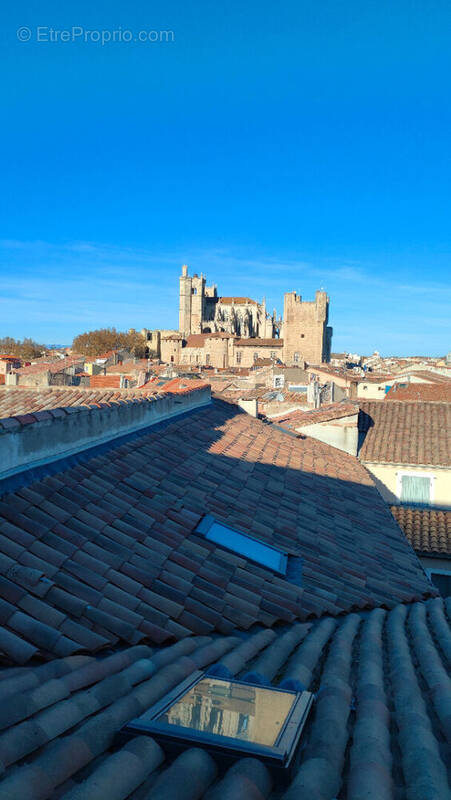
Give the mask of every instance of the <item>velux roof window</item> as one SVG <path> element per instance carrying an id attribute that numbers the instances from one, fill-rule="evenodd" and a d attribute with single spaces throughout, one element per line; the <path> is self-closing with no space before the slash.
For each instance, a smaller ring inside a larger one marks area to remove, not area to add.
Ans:
<path id="1" fill-rule="evenodd" d="M 287 553 L 228 526 L 218 522 L 210 515 L 205 515 L 195 530 L 209 540 L 260 565 L 268 568 L 282 575 L 286 575 L 288 559 Z"/>
<path id="2" fill-rule="evenodd" d="M 248 756 L 258 757 L 272 770 L 281 777 L 290 777 L 290 769 L 295 762 L 295 753 L 313 701 L 313 695 L 306 691 L 294 691 L 259 685 L 233 679 L 225 679 L 197 670 L 155 705 L 139 717 L 130 721 L 122 730 L 121 737 L 127 738 L 142 734 L 154 737 L 168 753 L 176 753 L 194 746 L 205 748 L 215 757 L 226 765 L 232 761 Z"/>

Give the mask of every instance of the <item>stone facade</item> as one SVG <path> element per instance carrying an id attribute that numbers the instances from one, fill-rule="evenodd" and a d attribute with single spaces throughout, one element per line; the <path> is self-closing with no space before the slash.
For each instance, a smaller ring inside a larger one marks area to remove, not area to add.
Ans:
<path id="1" fill-rule="evenodd" d="M 161 360 L 167 363 L 196 366 L 210 366 L 216 368 L 245 367 L 252 367 L 259 359 L 270 359 L 274 362 L 282 359 L 283 343 L 282 339 L 262 339 L 258 338 L 242 339 L 229 333 L 218 332 L 214 333 L 193 334 L 184 339 L 180 333 L 161 337 Z"/>
<path id="2" fill-rule="evenodd" d="M 265 299 L 260 303 L 248 297 L 218 297 L 216 285 L 207 286 L 205 276 L 188 275 L 188 267 L 184 265 L 180 276 L 179 305 L 179 331 L 151 331 L 144 328 L 141 332 L 148 343 L 149 355 L 156 356 L 166 363 L 206 366 L 221 368 L 238 367 L 251 367 L 262 359 L 274 363 L 282 362 L 287 366 L 304 367 L 305 362 L 316 364 L 329 361 L 330 357 L 332 330 L 327 324 L 328 318 L 329 299 L 325 291 L 317 291 L 315 301 L 306 302 L 294 292 L 285 294 L 283 323 L 274 310 L 272 315 L 267 312 Z"/>
<path id="3" fill-rule="evenodd" d="M 328 321 L 329 298 L 324 291 L 317 291 L 315 300 L 311 302 L 302 301 L 302 297 L 293 292 L 285 293 L 284 298 L 284 309 L 282 335 L 284 342 L 284 363 L 290 366 L 294 364 L 305 362 L 312 364 L 317 364 L 330 361 L 330 357 L 332 334 L 332 328 L 327 325 Z"/>
<path id="4" fill-rule="evenodd" d="M 267 311 L 265 299 L 260 303 L 246 297 L 218 297 L 216 285 L 207 286 L 205 277 L 201 275 L 188 276 L 188 267 L 184 264 L 180 279 L 179 331 L 186 337 L 192 334 L 222 332 L 236 335 L 245 338 L 255 337 L 260 338 L 274 338 L 280 334 L 281 320 L 277 319 L 275 310 L 271 316 Z"/>

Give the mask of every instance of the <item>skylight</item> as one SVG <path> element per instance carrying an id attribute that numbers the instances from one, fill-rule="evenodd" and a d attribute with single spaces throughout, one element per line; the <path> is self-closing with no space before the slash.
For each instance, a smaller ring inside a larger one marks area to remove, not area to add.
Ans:
<path id="1" fill-rule="evenodd" d="M 167 752 L 179 752 L 193 746 L 206 748 L 213 757 L 227 764 L 234 760 L 248 756 L 258 757 L 281 777 L 288 777 L 296 761 L 295 753 L 313 701 L 313 695 L 306 691 L 296 691 L 231 679 L 224 679 L 197 671 L 172 690 L 155 705 L 125 725 L 120 736 L 127 739 L 140 734 L 153 736 Z"/>
<path id="2" fill-rule="evenodd" d="M 215 543 L 260 565 L 285 575 L 287 568 L 287 554 L 283 551 L 216 521 L 212 516 L 206 515 L 198 525 L 196 532 L 202 534 L 206 539 Z"/>

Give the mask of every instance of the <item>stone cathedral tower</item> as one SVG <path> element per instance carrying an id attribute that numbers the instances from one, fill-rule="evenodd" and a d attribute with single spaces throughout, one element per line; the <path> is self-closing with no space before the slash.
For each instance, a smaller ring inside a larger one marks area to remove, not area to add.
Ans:
<path id="1" fill-rule="evenodd" d="M 265 299 L 260 303 L 248 297 L 235 296 L 231 297 L 218 296 L 216 285 L 207 286 L 204 275 L 189 275 L 187 266 L 183 265 L 180 280 L 179 309 L 179 332 L 184 339 L 197 334 L 229 334 L 237 340 L 251 339 L 263 346 L 271 347 L 271 342 L 278 340 L 283 346 L 283 361 L 287 366 L 300 365 L 304 363 L 317 364 L 330 360 L 332 328 L 328 326 L 329 298 L 324 290 L 316 291 L 315 301 L 303 301 L 302 297 L 295 292 L 285 293 L 283 323 L 274 310 L 272 315 L 267 312 Z"/>
<path id="2" fill-rule="evenodd" d="M 265 301 L 259 303 L 247 297 L 218 297 L 216 285 L 207 286 L 205 276 L 195 274 L 191 277 L 188 273 L 188 267 L 183 264 L 180 278 L 179 303 L 179 331 L 185 338 L 193 334 L 222 332 L 232 334 L 242 338 L 272 338 L 278 335 L 282 321 L 277 319 L 275 310 L 273 315 L 267 314 Z"/>

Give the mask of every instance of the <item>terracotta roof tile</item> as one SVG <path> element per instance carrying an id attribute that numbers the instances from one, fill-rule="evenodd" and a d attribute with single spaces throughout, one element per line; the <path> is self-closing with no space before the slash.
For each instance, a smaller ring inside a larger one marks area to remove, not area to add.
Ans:
<path id="1" fill-rule="evenodd" d="M 376 463 L 390 463 L 418 465 L 451 466 L 451 404 L 420 402 L 371 401 L 360 403 L 359 430 L 364 439 L 360 451 L 360 459 L 365 462 Z"/>
<path id="2" fill-rule="evenodd" d="M 239 305 L 240 304 L 248 304 L 257 305 L 257 302 L 248 297 L 241 297 L 243 296 L 235 297 L 224 297 L 218 297 L 218 302 L 222 304 L 232 305 L 233 304 Z"/>
<path id="3" fill-rule="evenodd" d="M 331 421 L 349 416 L 357 415 L 359 412 L 359 407 L 351 403 L 341 402 L 324 405 L 320 408 L 305 411 L 300 409 L 295 410 L 275 416 L 271 415 L 271 422 L 291 430 L 295 430 L 306 425 L 314 424 Z"/>
<path id="4" fill-rule="evenodd" d="M 144 638 L 158 643 L 192 633 L 229 630 L 232 624 L 247 630 L 258 622 L 264 625 L 325 614 L 339 614 L 350 608 L 404 602 L 434 591 L 424 576 L 413 553 L 405 543 L 365 469 L 354 458 L 319 442 L 292 438 L 247 415 L 228 403 L 219 402 L 102 451 L 52 475 L 28 483 L 0 500 L 0 574 L 4 579 L 3 621 L 11 637 L 5 636 L 4 655 L 21 662 L 39 649 L 41 657 L 85 649 L 93 651 L 120 641 L 132 644 Z M 226 551 L 194 533 L 204 513 L 212 513 L 225 524 L 286 549 L 304 559 L 300 587 L 239 555 Z M 20 653 L 15 636 L 29 644 Z"/>
<path id="5" fill-rule="evenodd" d="M 428 509 L 403 506 L 392 506 L 390 510 L 412 546 L 418 553 L 430 555 L 440 555 L 451 556 L 451 510 Z"/>
<path id="6" fill-rule="evenodd" d="M 138 389 L 101 388 L 95 389 L 79 387 L 55 388 L 44 388 L 6 387 L 0 389 L 0 429 L 10 430 L 24 424 L 38 420 L 46 418 L 64 417 L 68 414 L 97 409 L 107 409 L 120 403 L 151 402 L 157 393 L 181 393 L 195 390 L 206 385 L 203 381 L 176 378 L 171 389 L 167 383 L 157 388 L 149 383 Z M 97 378 L 113 379 L 118 376 L 93 376 Z"/>
<path id="7" fill-rule="evenodd" d="M 446 798 L 450 795 L 446 742 L 449 737 L 449 666 L 451 662 L 451 600 L 436 599 L 407 606 L 396 605 L 391 611 L 376 609 L 362 616 L 354 613 L 338 619 L 325 618 L 312 624 L 290 624 L 279 631 L 259 630 L 240 639 L 230 636 L 188 638 L 173 646 L 153 651 L 141 645 L 99 660 L 76 656 L 0 675 L 0 696 L 2 700 L 0 755 L 4 768 L 0 789 L 0 800 L 21 797 L 43 800 L 60 797 L 70 800 L 108 796 L 115 800 L 138 800 L 174 796 L 181 800 L 263 798 L 294 800 L 299 797 L 388 798 L 409 796 Z M 232 767 L 219 770 L 214 758 L 205 751 L 188 747 L 179 757 L 164 752 L 152 738 L 139 735 L 124 743 L 115 738 L 122 725 L 140 714 L 196 669 L 205 669 L 214 664 L 243 679 L 258 680 L 283 688 L 304 687 L 316 693 L 315 710 L 304 729 L 298 764 L 290 784 L 282 788 L 257 758 L 238 759 Z"/>
<path id="8" fill-rule="evenodd" d="M 412 401 L 421 402 L 451 403 L 451 380 L 445 377 L 443 381 L 431 383 L 403 383 L 401 378 L 399 383 L 395 383 L 385 396 L 386 401 L 393 400 L 397 401 L 412 402 Z"/>

